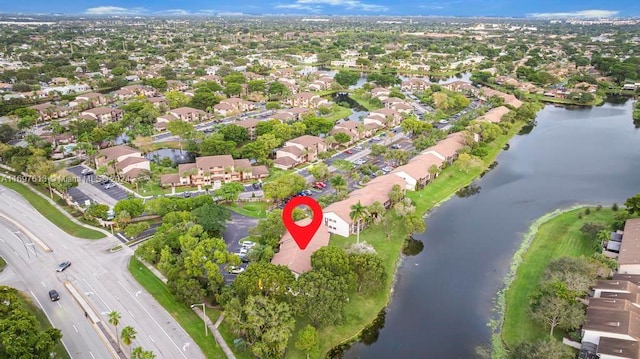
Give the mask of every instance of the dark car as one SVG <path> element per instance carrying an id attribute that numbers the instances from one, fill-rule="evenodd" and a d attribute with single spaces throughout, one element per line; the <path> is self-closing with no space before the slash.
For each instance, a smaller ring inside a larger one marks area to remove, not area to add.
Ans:
<path id="1" fill-rule="evenodd" d="M 49 296 L 51 301 L 58 301 L 60 298 L 58 292 L 55 290 L 50 290 L 49 292 Z"/>
<path id="2" fill-rule="evenodd" d="M 71 262 L 69 261 L 65 261 L 61 263 L 60 263 L 56 269 L 56 272 L 61 272 L 63 271 L 71 265 Z"/>

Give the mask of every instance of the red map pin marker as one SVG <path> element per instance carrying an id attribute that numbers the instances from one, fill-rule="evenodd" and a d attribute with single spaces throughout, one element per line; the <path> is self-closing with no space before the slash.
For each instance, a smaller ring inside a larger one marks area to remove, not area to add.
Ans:
<path id="1" fill-rule="evenodd" d="M 301 250 L 307 249 L 306 248 L 319 228 L 322 222 L 323 213 L 320 204 L 312 198 L 307 196 L 299 196 L 291 199 L 286 205 L 283 210 L 282 217 L 285 226 Z M 310 224 L 306 226 L 298 226 L 293 219 L 292 213 L 295 208 L 301 205 L 306 205 L 312 210 L 312 219 Z"/>

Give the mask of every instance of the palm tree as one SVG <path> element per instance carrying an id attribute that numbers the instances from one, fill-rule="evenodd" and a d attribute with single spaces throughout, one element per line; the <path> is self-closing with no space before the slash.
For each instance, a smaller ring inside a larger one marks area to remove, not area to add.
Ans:
<path id="1" fill-rule="evenodd" d="M 137 347 L 135 348 L 134 348 L 131 354 L 131 359 L 153 359 L 157 356 L 151 351 L 146 351 L 141 348 L 143 347 Z"/>
<path id="2" fill-rule="evenodd" d="M 123 341 L 124 344 L 129 347 L 134 339 L 136 339 L 137 332 L 134 328 L 130 326 L 125 326 L 127 327 L 124 327 L 121 333 L 121 337 Z"/>
<path id="3" fill-rule="evenodd" d="M 338 191 L 346 187 L 347 183 L 344 177 L 340 175 L 336 175 L 329 180 L 330 184 L 334 187 L 337 195 Z"/>
<path id="4" fill-rule="evenodd" d="M 379 201 L 375 201 L 374 203 L 369 206 L 368 205 L 368 209 L 369 215 L 370 213 L 373 218 L 374 222 L 377 223 L 381 221 L 384 214 L 386 210 L 385 209 L 384 205 Z"/>
<path id="5" fill-rule="evenodd" d="M 359 238 L 361 223 L 361 221 L 365 219 L 368 214 L 369 214 L 366 206 L 363 206 L 358 200 L 358 203 L 351 206 L 351 211 L 349 215 L 352 221 L 356 222 L 357 238 L 357 243 L 359 243 Z"/>
<path id="6" fill-rule="evenodd" d="M 120 339 L 118 335 L 118 326 L 120 322 L 121 316 L 120 312 L 114 311 L 110 311 L 108 315 L 109 319 L 108 318 L 109 323 L 113 325 L 116 331 L 116 338 L 119 346 L 119 339 Z"/>

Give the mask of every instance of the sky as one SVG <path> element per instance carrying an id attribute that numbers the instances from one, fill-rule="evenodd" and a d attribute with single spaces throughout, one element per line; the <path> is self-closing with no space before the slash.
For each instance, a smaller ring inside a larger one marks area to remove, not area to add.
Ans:
<path id="1" fill-rule="evenodd" d="M 640 0 L 634 0 L 463 0 L 235 0 L 63 0 L 39 0 L 19 1 L 1 0 L 0 13 L 52 13 L 96 15 L 145 15 L 238 14 L 287 14 L 310 15 L 390 15 L 459 16 L 463 17 L 476 16 L 519 17 L 540 18 L 595 18 L 618 17 L 640 17 Z"/>

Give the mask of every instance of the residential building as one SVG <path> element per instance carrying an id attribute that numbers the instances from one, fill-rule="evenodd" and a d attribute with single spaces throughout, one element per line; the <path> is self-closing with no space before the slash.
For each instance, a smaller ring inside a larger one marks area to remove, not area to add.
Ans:
<path id="1" fill-rule="evenodd" d="M 434 146 L 428 148 L 421 153 L 424 154 L 431 154 L 450 164 L 458 157 L 458 152 L 461 148 L 466 147 L 465 138 L 462 132 L 457 132 L 447 136 L 446 138 L 440 141 Z"/>
<path id="2" fill-rule="evenodd" d="M 246 129 L 247 129 L 248 136 L 250 140 L 254 140 L 257 136 L 256 132 L 257 124 L 261 121 L 257 119 L 247 119 L 245 120 L 240 121 L 233 123 L 235 124 Z"/>
<path id="3" fill-rule="evenodd" d="M 80 116 L 85 119 L 95 120 L 103 124 L 114 122 L 121 120 L 123 116 L 123 111 L 117 108 L 105 107 L 98 107 L 92 109 L 86 110 L 80 113 Z"/>
<path id="4" fill-rule="evenodd" d="M 305 135 L 287 141 L 276 153 L 276 159 L 274 162 L 275 167 L 287 169 L 304 162 L 312 162 L 317 160 L 318 154 L 327 150 L 326 144 L 323 139 L 315 136 Z"/>
<path id="5" fill-rule="evenodd" d="M 171 110 L 167 113 L 172 116 L 176 119 L 186 122 L 199 122 L 203 121 L 207 119 L 207 114 L 205 111 L 189 107 L 182 107 Z"/>
<path id="6" fill-rule="evenodd" d="M 68 115 L 68 109 L 62 108 L 48 102 L 41 104 L 30 106 L 30 108 L 34 109 L 38 112 L 39 116 L 38 121 L 49 121 L 53 119 L 57 119 Z"/>
<path id="7" fill-rule="evenodd" d="M 477 119 L 481 121 L 486 121 L 494 123 L 498 123 L 501 122 L 503 116 L 507 114 L 510 110 L 510 109 L 505 106 L 499 106 L 488 111 L 482 116 Z"/>
<path id="8" fill-rule="evenodd" d="M 316 94 L 308 92 L 302 92 L 294 95 L 289 99 L 288 103 L 293 107 L 313 108 L 317 108 L 321 106 L 328 106 L 330 105 L 329 101 L 323 98 Z"/>
<path id="9" fill-rule="evenodd" d="M 96 169 L 105 165 L 107 169 L 107 173 L 116 174 L 127 180 L 134 180 L 141 171 L 144 170 L 150 171 L 150 161 L 143 157 L 142 152 L 129 146 L 121 145 L 100 150 L 95 159 Z"/>
<path id="10" fill-rule="evenodd" d="M 429 182 L 434 179 L 437 174 L 429 172 L 434 165 L 439 171 L 444 163 L 443 159 L 431 153 L 427 153 L 425 154 L 420 154 L 413 158 L 408 163 L 393 170 L 391 173 L 403 179 L 405 182 L 404 188 L 408 190 L 418 190 L 424 187 Z"/>
<path id="11" fill-rule="evenodd" d="M 640 217 L 626 220 L 624 227 L 618 260 L 618 272 L 622 274 L 640 274 Z"/>
<path id="12" fill-rule="evenodd" d="M 136 97 L 140 96 L 145 97 L 153 97 L 158 92 L 153 88 L 148 86 L 136 85 L 129 85 L 131 86 L 126 86 L 116 91 L 115 91 L 114 95 L 120 100 L 130 99 Z"/>
<path id="13" fill-rule="evenodd" d="M 420 78 L 411 78 L 407 80 L 406 80 L 401 83 L 401 90 L 404 91 L 414 92 L 417 91 L 423 91 L 429 88 L 431 84 L 427 80 Z"/>
<path id="14" fill-rule="evenodd" d="M 288 231 L 283 235 L 279 243 L 279 250 L 274 256 L 271 263 L 275 265 L 283 265 L 288 267 L 296 277 L 312 269 L 311 262 L 311 257 L 314 252 L 323 247 L 329 245 L 330 234 L 327 227 L 321 224 L 319 228 L 315 233 L 305 250 L 301 250 Z M 310 218 L 306 218 L 295 223 L 303 227 L 308 225 L 312 222 Z"/>
<path id="15" fill-rule="evenodd" d="M 105 106 L 109 103 L 109 99 L 106 95 L 98 93 L 86 93 L 78 96 L 74 100 L 79 103 L 82 102 L 87 103 L 89 107 L 94 107 Z"/>
<path id="16" fill-rule="evenodd" d="M 214 189 L 221 187 L 223 183 L 232 182 L 241 182 L 266 178 L 268 175 L 268 171 L 265 166 L 252 166 L 248 159 L 233 159 L 231 155 L 218 155 L 214 156 L 197 157 L 195 163 L 180 164 L 178 167 L 178 173 L 167 175 L 161 177 L 161 184 L 175 186 L 185 185 L 196 186 L 210 186 Z"/>
<path id="17" fill-rule="evenodd" d="M 214 106 L 214 112 L 219 114 L 223 116 L 227 116 L 231 115 L 238 114 L 250 111 L 256 108 L 255 103 L 238 98 L 229 98 L 223 100 L 219 103 Z"/>

